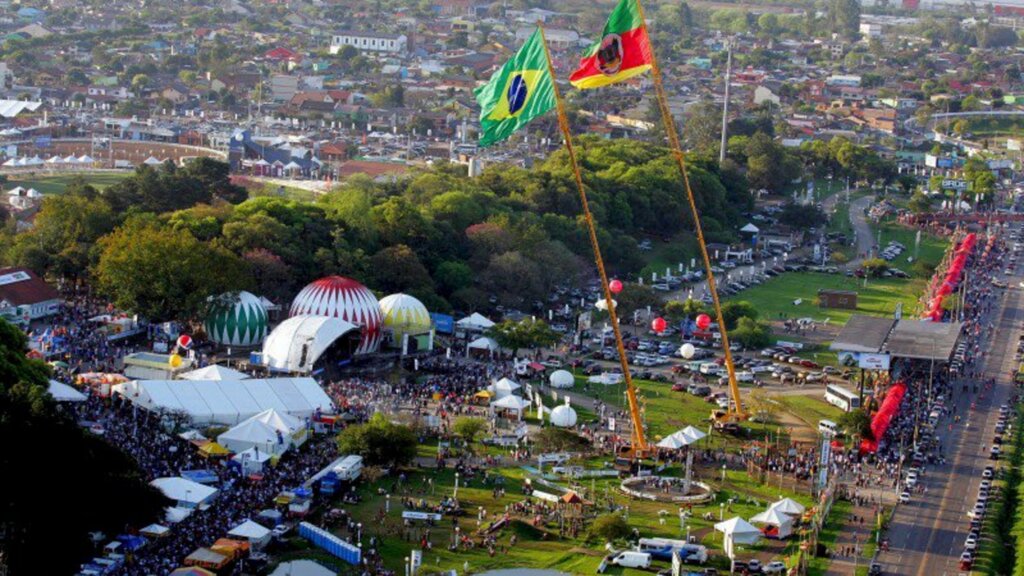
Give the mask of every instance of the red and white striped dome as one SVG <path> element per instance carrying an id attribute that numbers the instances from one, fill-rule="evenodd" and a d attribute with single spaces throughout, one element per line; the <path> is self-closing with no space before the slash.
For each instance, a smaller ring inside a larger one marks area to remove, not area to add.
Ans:
<path id="1" fill-rule="evenodd" d="M 371 291 L 360 283 L 352 279 L 334 275 L 314 281 L 301 290 L 295 298 L 290 309 L 290 316 L 309 315 L 340 318 L 360 327 L 362 331 L 361 343 L 355 354 L 373 353 L 378 349 L 381 339 L 382 317 L 378 301 Z"/>

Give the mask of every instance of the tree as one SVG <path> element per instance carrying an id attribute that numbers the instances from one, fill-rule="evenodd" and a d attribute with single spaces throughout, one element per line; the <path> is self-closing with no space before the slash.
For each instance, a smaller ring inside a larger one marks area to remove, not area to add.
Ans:
<path id="1" fill-rule="evenodd" d="M 779 222 L 791 227 L 798 229 L 804 229 L 813 228 L 821 225 L 828 219 L 823 211 L 815 206 L 807 206 L 799 205 L 793 202 L 788 202 L 778 216 Z"/>
<path id="2" fill-rule="evenodd" d="M 228 163 L 205 157 L 199 157 L 188 161 L 181 176 L 194 178 L 200 186 L 207 190 L 211 195 L 230 203 L 237 204 L 245 201 L 248 197 L 248 193 L 245 188 L 231 183 L 230 178 L 230 167 Z"/>
<path id="3" fill-rule="evenodd" d="M 574 432 L 568 429 L 550 426 L 542 428 L 538 433 L 532 435 L 533 443 L 537 449 L 546 452 L 581 452 L 586 450 L 590 445 L 590 441 Z"/>
<path id="4" fill-rule="evenodd" d="M 857 408 L 843 414 L 837 419 L 837 424 L 844 433 L 849 436 L 858 436 L 864 438 L 871 438 L 872 436 L 870 425 L 871 419 L 868 413 L 863 408 Z"/>
<path id="5" fill-rule="evenodd" d="M 470 267 L 465 263 L 458 261 L 445 261 L 438 265 L 433 276 L 443 294 L 448 295 L 453 293 L 458 290 L 471 286 L 473 282 L 473 273 Z"/>
<path id="6" fill-rule="evenodd" d="M 931 211 L 931 200 L 927 195 L 920 191 L 913 194 L 908 202 L 908 208 L 916 214 L 926 213 Z"/>
<path id="7" fill-rule="evenodd" d="M 747 301 L 728 301 L 722 307 L 722 315 L 727 329 L 731 330 L 735 328 L 739 319 L 745 317 L 754 320 L 758 319 L 758 312 L 754 305 Z"/>
<path id="8" fill-rule="evenodd" d="M 6 567 L 13 574 L 67 574 L 77 570 L 83 558 L 95 552 L 89 532 L 121 533 L 126 525 L 143 526 L 163 517 L 163 509 L 169 503 L 158 491 L 147 484 L 135 462 L 112 444 L 80 427 L 66 412 L 59 409 L 47 391 L 50 370 L 43 362 L 26 359 L 27 343 L 22 331 L 0 319 L 0 423 L 0 434 L 15 441 L 8 442 L 0 456 L 0 465 L 5 470 L 23 472 L 6 475 L 0 514 L 0 530 L 4 534 Z M 67 490 L 68 470 L 74 470 L 74 490 Z M 61 554 L 53 553 L 53 542 L 61 542 Z M 116 494 L 117 498 L 97 498 L 96 494 Z"/>
<path id="9" fill-rule="evenodd" d="M 151 80 L 149 76 L 145 74 L 139 74 L 135 75 L 131 80 L 131 86 L 134 91 L 138 93 L 143 91 L 149 87 Z"/>
<path id="10" fill-rule="evenodd" d="M 129 222 L 100 241 L 101 253 L 94 274 L 99 291 L 109 297 L 119 308 L 133 312 L 153 321 L 198 319 L 204 311 L 207 297 L 228 291 L 246 289 L 250 286 L 251 280 L 242 261 L 224 248 L 197 240 L 185 230 L 170 230 L 160 226 L 151 220 L 139 219 Z"/>
<path id="11" fill-rule="evenodd" d="M 628 537 L 630 533 L 630 529 L 628 524 L 622 516 L 618 514 L 604 514 L 597 517 L 593 522 L 589 531 L 590 536 L 600 538 L 609 542 Z"/>
<path id="12" fill-rule="evenodd" d="M 759 132 L 750 137 L 746 145 L 747 167 L 747 178 L 752 188 L 759 189 L 763 188 L 771 192 L 780 192 L 786 184 L 799 174 L 800 167 L 798 161 L 779 143 L 763 132 Z"/>
<path id="13" fill-rule="evenodd" d="M 888 262 L 880 258 L 865 259 L 861 264 L 861 267 L 869 277 L 881 277 L 881 275 L 889 269 Z"/>
<path id="14" fill-rule="evenodd" d="M 481 418 L 464 416 L 456 419 L 452 427 L 452 431 L 462 439 L 468 447 L 473 444 L 478 436 L 487 429 L 487 422 Z"/>
<path id="15" fill-rule="evenodd" d="M 721 138 L 722 108 L 714 102 L 709 100 L 704 100 L 690 107 L 684 124 L 683 135 L 688 145 L 699 153 L 717 156 Z"/>
<path id="16" fill-rule="evenodd" d="M 860 0 L 829 0 L 828 5 L 828 15 L 829 21 L 832 31 L 838 33 L 848 40 L 856 40 L 859 36 L 859 30 L 861 11 Z"/>
<path id="17" fill-rule="evenodd" d="M 747 317 L 740 317 L 737 322 L 737 327 L 733 330 L 729 330 L 729 336 L 730 340 L 738 343 L 749 349 L 757 349 L 767 347 L 772 341 L 770 326 Z"/>
<path id="18" fill-rule="evenodd" d="M 656 306 L 660 303 L 660 299 L 658 295 L 650 286 L 633 283 L 626 283 L 621 292 L 617 295 L 613 295 L 613 299 L 617 301 L 618 305 L 616 311 L 620 319 L 627 317 L 637 310 L 643 310 L 650 306 Z"/>
<path id="19" fill-rule="evenodd" d="M 428 271 L 423 265 L 416 254 L 407 246 L 402 244 L 385 248 L 373 255 L 370 259 L 370 269 L 374 287 L 387 293 L 424 291 L 433 292 L 433 282 Z"/>
<path id="20" fill-rule="evenodd" d="M 493 337 L 501 347 L 513 350 L 514 355 L 518 356 L 519 348 L 530 348 L 549 347 L 557 343 L 561 339 L 560 335 L 549 327 L 545 321 L 529 318 L 525 318 L 517 322 L 513 320 L 505 320 L 491 328 L 489 335 Z"/>
<path id="21" fill-rule="evenodd" d="M 368 422 L 347 427 L 338 435 L 337 442 L 339 451 L 346 454 L 356 454 L 362 456 L 366 465 L 388 467 L 399 467 L 409 465 L 415 459 L 418 442 L 412 429 L 407 426 L 391 423 L 382 413 L 375 413 Z"/>

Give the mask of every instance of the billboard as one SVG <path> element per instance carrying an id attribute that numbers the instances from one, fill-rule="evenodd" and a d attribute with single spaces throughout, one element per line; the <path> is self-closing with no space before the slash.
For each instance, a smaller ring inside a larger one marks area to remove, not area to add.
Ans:
<path id="1" fill-rule="evenodd" d="M 455 324 L 453 316 L 439 313 L 430 313 L 431 320 L 434 324 L 436 332 L 440 333 L 449 334 L 453 333 Z"/>
<path id="2" fill-rule="evenodd" d="M 858 360 L 858 367 L 862 369 L 871 370 L 879 370 L 886 371 L 890 369 L 890 354 L 874 353 L 860 353 Z"/>

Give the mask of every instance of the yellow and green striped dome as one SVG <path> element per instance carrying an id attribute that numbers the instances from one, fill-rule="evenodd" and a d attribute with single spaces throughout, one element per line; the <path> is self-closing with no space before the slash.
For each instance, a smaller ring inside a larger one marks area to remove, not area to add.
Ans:
<path id="1" fill-rule="evenodd" d="M 391 330 L 395 337 L 396 341 L 400 341 L 401 336 L 405 334 L 419 334 L 429 332 L 432 325 L 430 315 L 424 304 L 414 297 L 406 294 L 398 293 L 382 298 L 379 303 L 383 318 L 384 327 Z"/>
<path id="2" fill-rule="evenodd" d="M 258 297 L 248 292 L 242 291 L 237 293 L 228 293 L 212 299 L 209 312 L 204 323 L 204 327 L 208 337 L 212 341 L 222 345 L 247 347 L 260 345 L 268 333 L 268 319 L 266 311 Z"/>

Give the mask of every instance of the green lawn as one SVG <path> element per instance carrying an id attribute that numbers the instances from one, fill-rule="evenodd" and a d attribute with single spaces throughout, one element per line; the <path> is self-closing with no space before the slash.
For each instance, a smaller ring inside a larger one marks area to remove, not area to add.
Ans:
<path id="1" fill-rule="evenodd" d="M 827 517 L 823 528 L 819 534 L 818 542 L 829 550 L 833 549 L 838 535 L 846 519 L 850 514 L 853 506 L 849 501 L 837 500 L 833 505 Z M 826 557 L 812 557 L 809 562 L 807 574 L 811 576 L 822 576 L 827 570 L 830 559 Z"/>
<path id="2" fill-rule="evenodd" d="M 44 175 L 20 174 L 9 176 L 4 188 L 9 189 L 19 186 L 26 188 L 34 188 L 44 194 L 56 194 L 63 193 L 67 186 L 73 179 L 81 177 L 89 184 L 98 189 L 102 189 L 117 183 L 131 175 L 132 172 L 90 172 L 76 174 Z"/>
<path id="3" fill-rule="evenodd" d="M 853 229 L 849 214 L 849 204 L 844 201 L 837 202 L 833 211 L 829 216 L 830 220 L 827 229 L 828 233 L 840 233 L 845 234 L 848 239 L 852 239 Z"/>
<path id="4" fill-rule="evenodd" d="M 907 258 L 913 256 L 914 252 L 915 239 L 917 231 L 891 222 L 885 222 L 872 228 L 877 241 L 879 230 L 881 231 L 881 241 L 880 246 L 884 248 L 889 241 L 898 241 L 906 246 L 906 251 L 893 261 L 893 265 L 913 275 L 924 278 L 930 276 L 907 263 Z M 945 252 L 949 245 L 950 240 L 922 232 L 918 253 L 918 260 L 933 269 L 942 259 Z"/>
<path id="5" fill-rule="evenodd" d="M 664 275 L 666 268 L 670 268 L 673 274 L 677 274 L 679 262 L 688 267 L 690 259 L 698 256 L 698 248 L 695 237 L 690 234 L 681 234 L 671 239 L 667 242 L 655 237 L 646 238 L 651 241 L 651 250 L 642 253 L 646 264 L 640 274 L 646 283 L 650 280 L 652 272 L 657 273 L 659 277 Z"/>
<path id="6" fill-rule="evenodd" d="M 790 272 L 774 277 L 729 299 L 749 301 L 760 313 L 760 318 L 767 321 L 785 318 L 798 318 L 809 317 L 819 321 L 829 320 L 829 324 L 842 325 L 854 314 L 892 315 L 898 302 L 902 302 L 905 315 L 913 314 L 920 294 L 925 286 L 924 280 L 910 280 L 893 278 L 868 280 L 866 288 L 862 279 L 819 273 L 794 273 Z M 820 289 L 852 290 L 858 292 L 858 305 L 856 310 L 818 308 L 817 293 Z M 793 305 L 798 298 L 802 303 Z"/>
<path id="7" fill-rule="evenodd" d="M 827 403 L 823 398 L 823 393 L 816 393 L 812 396 L 802 396 L 790 395 L 769 397 L 774 401 L 779 403 L 786 411 L 791 413 L 816 431 L 819 420 L 826 419 L 836 422 L 843 413 L 840 409 Z"/>
<path id="8" fill-rule="evenodd" d="M 461 571 L 467 562 L 471 572 L 503 568 L 551 568 L 575 574 L 593 574 L 604 555 L 604 542 L 597 539 L 559 537 L 557 525 L 550 524 L 537 527 L 518 521 L 496 534 L 499 545 L 508 546 L 512 535 L 516 534 L 517 544 L 491 557 L 482 547 L 452 552 L 446 550 L 454 531 L 452 519 L 447 517 L 430 530 L 431 549 L 424 551 L 424 570 L 428 572 L 455 569 Z M 401 570 L 402 559 L 418 547 L 425 526 L 418 526 L 403 534 L 401 523 L 401 494 L 435 504 L 454 493 L 454 473 L 450 470 L 407 470 L 407 480 L 401 487 L 390 477 L 358 485 L 362 501 L 356 505 L 332 504 L 350 512 L 364 527 L 364 546 L 371 535 L 380 539 L 380 550 L 388 567 Z M 713 485 L 717 492 L 717 500 L 693 509 L 693 515 L 685 521 L 691 534 L 710 548 L 713 556 L 708 565 L 727 568 L 720 535 L 711 528 L 721 515 L 749 517 L 763 510 L 766 505 L 780 496 L 791 497 L 808 506 L 814 504 L 809 496 L 758 484 L 746 472 L 728 471 L 723 485 L 719 470 L 709 470 L 700 479 Z M 618 479 L 583 480 L 575 489 L 597 505 L 593 513 L 606 512 L 612 505 L 628 516 L 628 523 L 643 536 L 679 538 L 687 533 L 678 520 L 678 506 L 630 499 L 617 490 Z M 479 477 L 472 480 L 460 479 L 458 499 L 468 514 L 458 519 L 460 533 L 474 535 L 479 528 L 475 513 L 481 507 L 487 512 L 486 524 L 507 506 L 524 499 L 521 488 L 527 472 L 517 467 L 488 469 L 492 478 L 503 477 L 506 495 L 495 499 L 490 486 Z M 741 559 L 756 551 L 780 558 L 792 553 L 795 542 L 763 541 L 756 545 L 739 549 Z M 317 558 L 320 553 L 294 537 L 289 543 L 295 548 L 280 559 Z M 610 567 L 609 574 L 639 575 L 647 572 Z M 385 499 L 378 490 L 392 493 L 390 512 L 385 512 Z M 682 471 L 675 465 L 667 473 L 678 476 Z M 712 513 L 714 520 L 703 520 L 704 513 Z M 432 480 L 434 486 L 428 487 L 427 478 Z M 656 566 L 663 568 L 668 565 L 660 562 Z M 311 521 L 321 523 L 315 516 Z"/>

